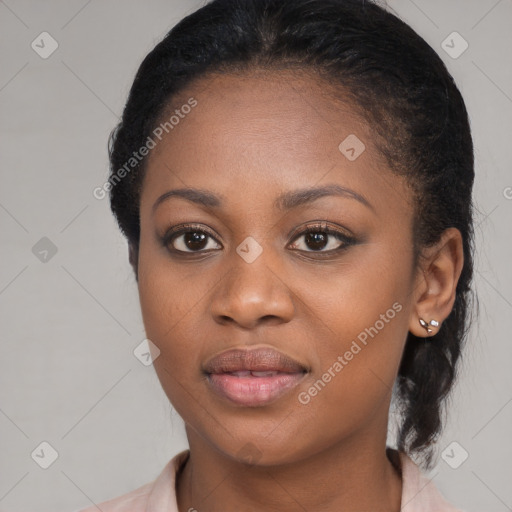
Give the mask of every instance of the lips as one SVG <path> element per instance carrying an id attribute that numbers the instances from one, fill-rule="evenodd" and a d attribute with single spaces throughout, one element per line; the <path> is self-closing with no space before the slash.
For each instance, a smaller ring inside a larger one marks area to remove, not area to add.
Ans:
<path id="1" fill-rule="evenodd" d="M 256 349 L 232 349 L 224 352 L 208 361 L 203 369 L 207 376 L 207 381 L 211 390 L 217 395 L 228 401 L 229 403 L 247 407 L 254 407 L 266 405 L 278 399 L 300 383 L 308 371 L 306 367 L 288 356 L 272 348 L 260 348 Z"/>
<path id="2" fill-rule="evenodd" d="M 288 356 L 272 348 L 265 347 L 256 349 L 231 349 L 220 354 L 209 360 L 204 367 L 204 371 L 209 374 L 231 373 L 242 372 L 269 372 L 292 373 L 299 373 L 307 371 L 306 367 Z"/>

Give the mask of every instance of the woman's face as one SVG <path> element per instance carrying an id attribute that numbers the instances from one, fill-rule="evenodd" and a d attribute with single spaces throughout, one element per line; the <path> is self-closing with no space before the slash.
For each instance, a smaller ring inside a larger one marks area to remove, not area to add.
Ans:
<path id="1" fill-rule="evenodd" d="M 167 396 L 186 424 L 188 432 L 229 456 L 245 461 L 248 456 L 262 465 L 292 462 L 342 443 L 363 439 L 385 442 L 390 398 L 412 315 L 415 278 L 413 265 L 411 193 L 400 177 L 392 174 L 374 148 L 372 128 L 359 118 L 349 103 L 337 103 L 325 94 L 326 86 L 313 78 L 283 71 L 246 75 L 211 75 L 190 86 L 172 105 L 179 119 L 149 153 L 140 206 L 141 231 L 138 270 L 140 300 L 147 337 L 161 350 L 153 364 Z M 274 348 L 299 363 L 306 372 L 248 376 L 227 375 L 216 365 L 217 376 L 205 373 L 208 361 L 225 350 L 261 348 Z M 176 189 L 198 189 L 209 197 L 197 195 L 166 194 Z M 193 108 L 181 108 L 192 96 L 197 102 Z M 188 224 L 180 234 L 168 232 Z"/>

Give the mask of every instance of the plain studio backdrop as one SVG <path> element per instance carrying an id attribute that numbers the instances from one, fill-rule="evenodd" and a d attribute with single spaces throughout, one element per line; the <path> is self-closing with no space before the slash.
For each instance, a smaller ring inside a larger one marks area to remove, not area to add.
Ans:
<path id="1" fill-rule="evenodd" d="M 187 447 L 182 420 L 167 401 L 151 365 L 146 366 L 134 354 L 144 338 L 136 285 L 128 260 L 127 246 L 110 213 L 108 199 L 96 199 L 92 191 L 107 180 L 107 138 L 120 115 L 139 62 L 177 21 L 203 4 L 199 1 L 157 0 L 68 1 L 0 0 L 1 67 L 0 72 L 1 175 L 0 204 L 1 247 L 0 284 L 0 510 L 12 512 L 67 512 L 123 494 L 153 480 L 172 456 Z M 512 184 L 512 73 L 510 64 L 512 0 L 392 0 L 387 4 L 433 46 L 447 64 L 465 99 L 473 128 L 476 162 L 476 263 L 475 284 L 481 306 L 480 321 L 471 331 L 459 381 L 450 403 L 450 417 L 439 444 L 437 465 L 429 475 L 448 500 L 467 511 L 502 512 L 512 510 L 512 384 L 511 363 L 512 273 L 511 266 Z"/>

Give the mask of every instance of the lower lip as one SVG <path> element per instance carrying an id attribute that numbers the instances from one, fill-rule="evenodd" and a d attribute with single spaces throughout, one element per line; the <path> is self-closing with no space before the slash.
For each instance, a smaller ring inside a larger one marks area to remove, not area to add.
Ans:
<path id="1" fill-rule="evenodd" d="M 291 389 L 298 385 L 305 375 L 305 373 L 286 373 L 282 372 L 272 376 L 257 377 L 255 376 L 247 376 L 243 377 L 232 375 L 228 373 L 216 374 L 208 374 L 208 381 L 215 392 L 221 396 L 227 398 L 232 402 L 240 405 L 254 407 L 268 404 L 276 400 Z"/>

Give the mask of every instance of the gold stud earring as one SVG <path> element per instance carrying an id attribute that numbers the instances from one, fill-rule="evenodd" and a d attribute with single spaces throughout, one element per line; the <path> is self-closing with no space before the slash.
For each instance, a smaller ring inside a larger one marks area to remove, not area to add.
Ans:
<path id="1" fill-rule="evenodd" d="M 439 322 L 435 320 L 430 320 L 430 322 L 428 324 L 424 319 L 420 318 L 419 317 L 419 322 L 422 327 L 425 328 L 428 334 L 432 333 L 433 331 L 430 327 L 430 326 L 434 327 L 438 327 L 439 326 Z"/>

